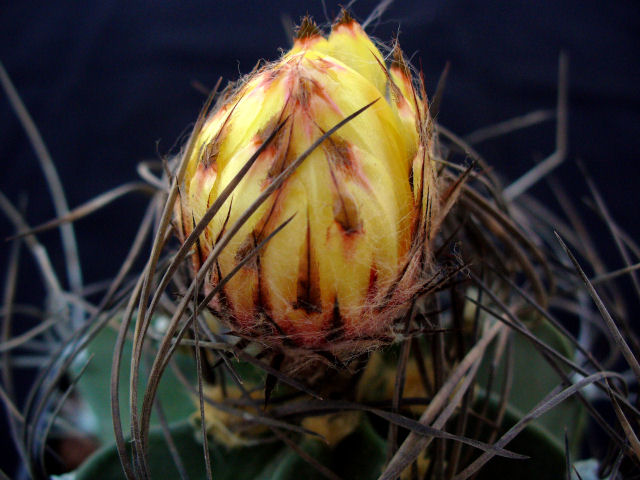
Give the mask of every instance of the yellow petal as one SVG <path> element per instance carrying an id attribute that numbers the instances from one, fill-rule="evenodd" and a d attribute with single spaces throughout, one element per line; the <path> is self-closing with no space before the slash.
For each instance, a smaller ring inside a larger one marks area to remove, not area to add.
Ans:
<path id="1" fill-rule="evenodd" d="M 329 55 L 344 63 L 359 73 L 373 84 L 377 89 L 381 96 L 385 96 L 386 88 L 386 75 L 384 71 L 384 60 L 379 50 L 364 31 L 361 25 L 343 11 L 341 17 L 334 25 L 328 40 L 329 44 Z"/>

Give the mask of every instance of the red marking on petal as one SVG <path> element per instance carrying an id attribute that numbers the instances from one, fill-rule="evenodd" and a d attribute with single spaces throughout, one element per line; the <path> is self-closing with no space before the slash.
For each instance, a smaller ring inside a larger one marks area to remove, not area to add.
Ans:
<path id="1" fill-rule="evenodd" d="M 300 75 L 298 79 L 297 97 L 298 103 L 303 110 L 314 116 L 309 110 L 312 106 L 312 103 L 316 102 L 320 99 L 338 115 L 342 115 L 342 111 L 327 92 L 326 90 L 317 80 Z M 322 108 L 319 104 L 316 108 Z M 314 65 L 316 69 L 318 68 Z"/>
<path id="2" fill-rule="evenodd" d="M 313 62 L 318 69 L 325 73 L 329 70 L 347 71 L 346 68 L 342 65 L 330 60 L 329 58 L 316 58 Z"/>
<path id="3" fill-rule="evenodd" d="M 378 289 L 377 281 L 378 279 L 378 272 L 377 268 L 375 264 L 373 264 L 370 269 L 369 282 L 367 290 L 366 298 L 369 300 L 373 299 L 377 295 Z"/>
<path id="4" fill-rule="evenodd" d="M 341 230 L 347 237 L 363 231 L 363 225 L 359 213 L 357 204 L 351 194 L 348 191 L 344 190 L 338 192 L 334 198 L 333 210 L 334 220 L 339 226 Z"/>
<path id="5" fill-rule="evenodd" d="M 297 299 L 293 306 L 296 309 L 304 309 L 307 314 L 322 312 L 322 302 L 320 286 L 318 266 L 313 249 L 313 245 L 311 239 L 311 234 L 309 218 L 307 213 L 307 221 L 305 249 L 299 260 L 297 290 Z"/>

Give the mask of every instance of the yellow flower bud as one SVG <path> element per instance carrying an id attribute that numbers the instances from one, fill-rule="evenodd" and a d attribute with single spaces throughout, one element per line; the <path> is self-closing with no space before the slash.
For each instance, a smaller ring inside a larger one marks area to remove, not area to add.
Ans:
<path id="1" fill-rule="evenodd" d="M 393 323 L 407 311 L 412 297 L 424 287 L 430 265 L 431 217 L 437 209 L 436 178 L 431 158 L 426 99 L 416 90 L 408 69 L 400 69 L 397 62 L 388 70 L 381 54 L 359 24 L 344 12 L 327 39 L 308 18 L 303 21 L 293 48 L 276 61 L 253 72 L 210 115 L 196 136 L 180 196 L 179 215 L 184 239 L 242 167 L 286 118 L 286 122 L 249 170 L 200 237 L 193 261 L 198 268 L 211 252 L 216 242 L 283 170 L 337 123 L 367 104 L 375 102 L 324 141 L 251 216 L 219 256 L 208 278 L 207 289 L 215 287 L 254 247 L 288 219 L 292 220 L 266 244 L 253 260 L 240 269 L 212 301 L 210 307 L 237 333 L 273 345 L 319 349 L 350 354 L 393 339 Z"/>

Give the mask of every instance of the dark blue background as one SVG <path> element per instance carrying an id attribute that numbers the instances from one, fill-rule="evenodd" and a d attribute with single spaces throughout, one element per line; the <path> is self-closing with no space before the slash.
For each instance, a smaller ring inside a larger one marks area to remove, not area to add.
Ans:
<path id="1" fill-rule="evenodd" d="M 287 13 L 294 21 L 307 12 L 323 23 L 326 19 L 321 2 L 263 1 L 128 2 L 103 0 L 80 2 L 0 2 L 0 57 L 38 125 L 57 164 L 71 206 L 79 205 L 99 193 L 136 177 L 136 162 L 168 153 L 196 116 L 205 98 L 190 85 L 195 80 L 211 88 L 220 75 L 227 81 L 249 72 L 259 58 L 274 59 L 288 42 L 280 17 Z M 447 60 L 452 64 L 439 121 L 460 134 L 539 108 L 555 107 L 558 54 L 565 49 L 570 57 L 570 160 L 557 171 L 577 200 L 587 192 L 572 160 L 582 158 L 603 191 L 616 220 L 637 238 L 640 230 L 636 222 L 638 203 L 637 161 L 640 154 L 640 2 L 584 0 L 488 2 L 466 1 L 405 2 L 398 0 L 369 31 L 385 41 L 398 31 L 404 51 L 423 69 L 430 94 Z M 4 95 L 0 94 L 0 190 L 17 204 L 21 193 L 28 197 L 27 219 L 32 226 L 55 216 L 34 154 Z M 129 198 L 76 225 L 86 281 L 97 281 L 113 276 L 131 240 L 145 203 L 142 198 Z M 479 146 L 479 150 L 508 178 L 516 178 L 553 149 L 553 122 Z M 35 302 L 42 290 L 32 284 L 38 279 L 27 254 L 20 280 L 20 298 Z M 56 232 L 41 237 L 51 247 L 54 266 L 64 272 Z M 355 4 L 352 12 L 363 21 L 378 2 L 362 1 Z M 610 244 L 600 223 L 590 222 L 601 244 Z M 8 245 L 0 245 L 0 273 L 6 268 Z M 0 237 L 4 237 L 13 229 L 0 214 Z M 326 1 L 329 19 L 338 13 L 337 2 Z M 622 265 L 610 247 L 612 268 Z M 547 196 L 546 190 L 538 188 L 538 195 Z M 9 452 L 3 441 L 0 452 Z"/>

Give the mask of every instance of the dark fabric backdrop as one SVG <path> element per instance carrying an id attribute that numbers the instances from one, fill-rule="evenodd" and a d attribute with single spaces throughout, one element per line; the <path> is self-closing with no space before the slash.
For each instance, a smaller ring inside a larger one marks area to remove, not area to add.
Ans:
<path id="1" fill-rule="evenodd" d="M 220 75 L 227 81 L 250 71 L 259 58 L 275 59 L 279 48 L 289 46 L 281 18 L 288 15 L 295 21 L 307 12 L 323 23 L 338 13 L 338 2 L 291 1 L 166 1 L 162 2 L 101 0 L 78 2 L 0 1 L 0 58 L 41 130 L 59 170 L 71 206 L 79 205 L 99 193 L 136 177 L 136 163 L 142 159 L 156 159 L 169 151 L 195 118 L 205 98 L 191 85 L 194 80 L 211 87 Z M 570 57 L 570 160 L 557 171 L 577 200 L 587 192 L 573 160 L 582 159 L 596 179 L 617 221 L 637 238 L 640 228 L 636 222 L 638 203 L 637 161 L 640 150 L 640 2 L 583 0 L 483 2 L 467 0 L 411 2 L 398 0 L 369 30 L 384 41 L 399 31 L 402 48 L 424 72 L 428 91 L 432 93 L 443 66 L 450 60 L 452 69 L 438 120 L 460 134 L 536 109 L 555 107 L 558 53 L 565 49 Z M 28 223 L 35 225 L 55 215 L 37 161 L 4 95 L 0 93 L 0 190 L 15 203 L 26 196 Z M 76 225 L 86 281 L 102 280 L 113 276 L 132 238 L 144 206 L 144 199 L 131 197 Z M 553 122 L 480 145 L 479 150 L 509 179 L 516 178 L 553 149 Z M 42 293 L 32 261 L 25 253 L 18 298 L 35 302 Z M 41 236 L 51 246 L 54 267 L 64 271 L 56 232 Z M 2 432 L 1 467 L 10 471 L 15 458 L 8 446 L 8 435 Z M 362 0 L 352 7 L 356 18 L 365 19 L 378 2 Z M 611 244 L 601 223 L 591 221 L 596 236 L 603 245 Z M 13 229 L 0 214 L 0 237 L 5 238 Z M 0 244 L 0 269 L 6 269 L 8 244 Z M 612 248 L 607 245 L 612 269 L 622 265 Z M 535 191 L 553 203 L 544 187 Z"/>

